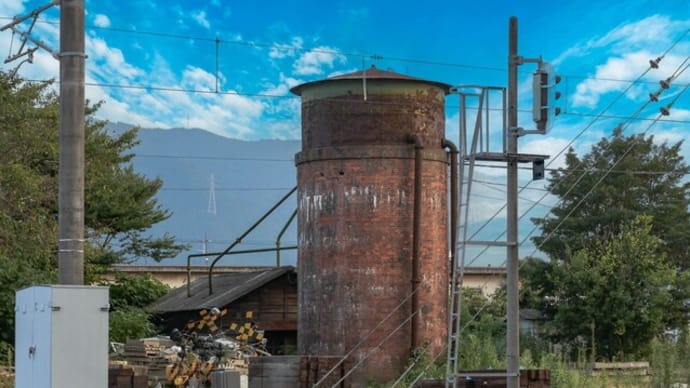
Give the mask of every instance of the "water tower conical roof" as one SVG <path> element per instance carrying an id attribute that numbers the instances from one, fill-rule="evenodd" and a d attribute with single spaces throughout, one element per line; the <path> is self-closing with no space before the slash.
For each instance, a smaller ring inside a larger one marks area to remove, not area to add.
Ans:
<path id="1" fill-rule="evenodd" d="M 385 80 L 409 82 L 424 83 L 438 87 L 444 90 L 446 95 L 449 93 L 451 85 L 439 82 L 422 79 L 391 71 L 381 70 L 372 65 L 369 69 L 343 74 L 320 80 L 304 83 L 296 86 L 290 89 L 291 92 L 297 95 L 301 95 L 304 90 L 312 86 L 319 85 L 346 80 Z"/>

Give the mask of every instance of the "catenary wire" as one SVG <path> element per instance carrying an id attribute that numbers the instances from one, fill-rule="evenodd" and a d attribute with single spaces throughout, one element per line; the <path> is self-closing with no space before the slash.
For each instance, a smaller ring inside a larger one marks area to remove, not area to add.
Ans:
<path id="1" fill-rule="evenodd" d="M 575 139 L 566 147 L 569 148 L 575 140 L 576 139 L 580 136 L 581 136 L 584 131 L 590 127 L 594 122 L 595 121 L 599 119 L 599 115 L 597 115 L 594 119 L 590 125 L 586 126 L 582 131 L 577 134 Z M 682 39 L 690 32 L 690 28 L 680 38 L 674 42 L 672 46 L 667 50 L 665 52 L 660 58 L 662 58 Z M 680 97 L 688 88 L 688 86 L 685 86 L 681 92 L 677 95 L 676 96 L 673 101 L 669 104 L 667 109 L 671 107 Z M 602 113 L 609 109 L 620 97 L 621 96 L 625 94 L 629 88 L 628 88 L 620 94 L 618 98 L 617 98 L 602 111 Z M 555 228 L 554 229 L 550 235 L 546 237 L 543 241 L 547 241 L 551 234 L 553 234 L 564 221 L 567 217 L 571 215 L 574 210 L 573 210 L 565 217 L 564 218 L 559 225 Z M 674 73 L 674 77 L 676 77 L 686 69 L 687 69 L 687 67 L 682 67 L 686 62 L 684 60 L 683 64 L 678 69 L 682 68 L 682 71 L 676 70 Z M 425 373 L 429 366 L 427 365 L 419 374 L 418 376 L 413 383 L 413 384 L 421 378 L 421 376 Z M 590 190 L 588 193 L 592 192 L 592 190 L 603 180 L 603 176 Z M 638 79 L 645 75 L 647 73 L 651 70 L 652 66 L 650 64 L 650 66 Z M 658 120 L 654 120 L 656 121 L 653 121 L 645 131 L 645 132 L 655 124 L 659 121 Z M 442 354 L 445 352 L 441 351 L 434 357 L 434 361 Z M 612 169 L 616 167 L 620 160 L 620 159 L 610 168 Z M 486 302 L 481 308 L 480 311 L 488 305 Z M 626 149 L 626 154 L 629 152 L 632 147 L 632 144 L 631 146 L 627 151 Z M 662 117 L 662 113 L 661 113 L 656 117 L 658 118 Z M 584 197 L 578 204 L 578 205 L 582 203 L 584 201 Z M 542 245 L 540 244 L 535 250 L 532 254 Z M 471 322 L 477 317 L 473 317 L 470 321 Z M 526 214 L 528 213 L 526 211 L 520 218 Z M 571 185 L 571 189 L 568 190 L 569 193 L 573 187 Z M 579 183 L 579 180 L 574 184 L 574 185 Z M 647 101 L 644 106 L 648 105 Z M 477 260 L 476 259 L 478 256 L 473 259 L 473 260 Z M 639 112 L 643 109 L 641 109 L 637 111 Z M 475 237 L 476 233 L 472 235 Z M 504 260 L 503 265 L 505 265 L 505 261 Z M 562 151 L 559 155 L 560 157 L 560 154 L 565 151 Z M 463 330 L 465 327 L 467 326 L 463 326 Z M 545 194 L 545 196 L 547 195 L 549 194 Z M 487 225 L 486 223 L 484 226 Z M 470 264 L 467 265 L 471 265 L 471 262 Z M 410 387 L 412 386 L 411 384 Z"/>
<path id="2" fill-rule="evenodd" d="M 658 120 L 657 119 L 657 121 L 658 121 Z M 655 122 L 656 122 L 656 121 L 655 120 Z M 653 124 L 652 123 L 652 125 L 653 125 Z"/>
<path id="3" fill-rule="evenodd" d="M 556 157 L 553 158 L 544 166 L 547 167 L 560 157 L 563 153 L 573 145 L 576 140 L 580 137 L 600 119 L 603 114 L 607 111 L 625 95 L 632 87 L 634 83 L 632 83 L 619 94 L 597 115 L 580 131 L 576 135 L 572 140 L 557 153 Z M 503 211 L 507 204 L 501 208 L 476 231 L 470 236 L 470 240 L 476 236 L 480 232 Z M 673 45 L 666 50 L 659 58 L 660 60 L 677 44 L 687 35 L 690 30 L 687 30 L 681 37 L 674 41 Z M 563 196 L 566 197 L 581 180 L 586 175 L 585 171 Z M 653 68 L 650 62 L 650 66 L 636 79 L 641 79 Z M 533 205 L 518 218 L 520 220 L 533 209 L 535 205 Z M 649 105 L 650 101 L 649 100 L 635 113 L 637 114 L 641 113 L 644 108 Z M 485 250 L 477 254 L 471 261 L 469 265 L 478 259 Z M 539 201 L 544 200 L 549 193 L 545 193 L 543 197 Z M 578 169 L 582 162 L 581 162 L 574 168 Z M 675 75 L 678 71 L 677 69 L 674 73 Z M 502 237 L 502 233 L 497 239 Z M 522 192 L 523 188 L 518 191 Z M 631 118 L 635 116 L 634 114 Z"/>
<path id="4" fill-rule="evenodd" d="M 169 33 L 156 31 L 138 30 L 129 28 L 100 26 L 88 24 L 84 26 L 90 29 L 156 37 L 183 40 L 193 40 L 214 43 L 219 43 L 242 46 L 253 48 L 261 48 L 274 49 L 295 52 L 310 52 L 333 55 L 339 55 L 356 58 L 368 58 L 374 60 L 385 60 L 447 67 L 464 68 L 500 72 L 506 72 L 505 67 L 448 62 L 426 59 L 380 55 L 371 53 L 351 52 L 324 48 L 325 44 L 318 47 L 306 48 L 300 45 L 283 44 L 274 42 L 270 43 L 232 39 L 224 39 L 217 36 L 213 37 Z M 599 77 L 569 74 L 562 77 L 564 78 L 589 79 L 613 82 L 632 83 L 652 83 L 655 81 L 622 79 L 607 77 Z M 38 18 L 37 23 L 59 25 L 59 21 Z M 13 20 L 12 16 L 0 16 L 0 19 Z"/>

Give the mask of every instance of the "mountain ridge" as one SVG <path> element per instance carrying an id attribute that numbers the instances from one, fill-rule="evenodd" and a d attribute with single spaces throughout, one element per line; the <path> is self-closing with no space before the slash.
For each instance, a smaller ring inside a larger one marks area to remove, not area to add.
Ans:
<path id="1" fill-rule="evenodd" d="M 249 141 L 227 138 L 196 128 L 149 129 L 139 128 L 139 144 L 132 149 L 134 156 L 132 163 L 136 171 L 150 178 L 161 178 L 164 184 L 156 197 L 161 206 L 173 213 L 169 219 L 153 226 L 148 233 L 153 236 L 161 236 L 166 233 L 173 235 L 182 243 L 190 244 L 190 249 L 173 258 L 162 261 L 163 265 L 186 265 L 187 255 L 206 252 L 220 252 L 240 236 L 296 185 L 295 153 L 299 151 L 302 142 L 295 140 L 267 140 Z M 275 247 L 276 237 L 296 208 L 297 203 L 294 194 L 254 229 L 233 251 Z M 218 262 L 224 265 L 271 265 L 275 263 L 275 253 L 228 256 Z M 294 222 L 286 230 L 281 246 L 296 245 L 296 226 Z M 123 123 L 110 123 L 106 127 L 108 133 L 119 134 L 133 126 Z M 281 252 L 281 264 L 296 265 L 296 255 L 294 251 Z M 151 260 L 140 259 L 138 264 L 156 264 Z M 192 264 L 203 264 L 205 260 L 197 259 Z"/>

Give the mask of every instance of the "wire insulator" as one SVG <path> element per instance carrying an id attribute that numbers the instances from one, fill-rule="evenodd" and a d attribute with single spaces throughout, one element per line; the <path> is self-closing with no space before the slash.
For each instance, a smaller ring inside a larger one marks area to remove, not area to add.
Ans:
<path id="1" fill-rule="evenodd" d="M 660 100 L 658 99 L 661 93 L 661 90 L 658 91 L 654 93 L 650 93 L 649 96 L 651 102 L 657 102 Z"/>
<path id="2" fill-rule="evenodd" d="M 650 67 L 653 69 L 658 69 L 659 67 L 659 62 L 660 62 L 662 58 L 661 57 L 657 57 L 657 58 L 653 60 L 649 60 Z"/>

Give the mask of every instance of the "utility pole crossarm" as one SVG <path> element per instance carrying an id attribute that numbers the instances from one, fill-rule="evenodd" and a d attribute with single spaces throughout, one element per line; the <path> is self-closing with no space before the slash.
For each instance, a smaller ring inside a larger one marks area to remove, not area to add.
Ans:
<path id="1" fill-rule="evenodd" d="M 12 28 L 18 24 L 32 17 L 37 18 L 40 13 L 56 5 L 60 5 L 60 0 L 54 0 L 49 3 L 45 5 L 35 9 L 31 12 L 23 16 L 14 16 L 13 21 L 0 28 L 0 32 L 4 31 L 9 28 Z"/>
<path id="2" fill-rule="evenodd" d="M 50 53 L 55 59 L 59 59 L 60 55 L 51 48 L 41 41 L 30 36 L 29 33 L 18 30 L 16 27 L 12 26 L 11 29 L 16 33 L 26 40 L 28 40 Z M 15 59 L 17 58 L 11 58 L 13 59 L 8 58 L 5 63 Z M 15 57 L 23 56 L 18 53 Z"/>

